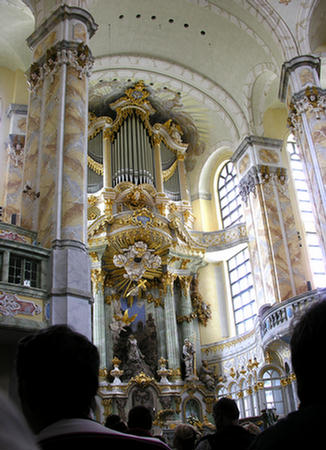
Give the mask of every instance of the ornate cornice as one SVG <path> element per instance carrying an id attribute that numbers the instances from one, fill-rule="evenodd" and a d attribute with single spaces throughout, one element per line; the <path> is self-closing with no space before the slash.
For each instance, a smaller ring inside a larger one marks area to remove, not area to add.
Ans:
<path id="1" fill-rule="evenodd" d="M 317 70 L 318 76 L 320 75 L 320 66 L 321 62 L 319 58 L 312 55 L 304 55 L 302 56 L 298 56 L 284 63 L 282 66 L 280 85 L 279 92 L 279 99 L 283 102 L 285 102 L 287 94 L 288 83 L 290 75 L 294 70 L 301 66 L 309 66 Z"/>
<path id="2" fill-rule="evenodd" d="M 289 109 L 290 109 L 288 119 L 288 126 L 294 131 L 300 131 L 301 127 L 301 114 L 309 112 L 313 112 L 318 120 L 322 114 L 325 114 L 326 104 L 326 90 L 314 86 L 312 87 L 308 87 L 298 93 L 293 95 L 292 98 Z"/>
<path id="3" fill-rule="evenodd" d="M 43 22 L 32 34 L 27 40 L 29 47 L 33 49 L 49 32 L 49 30 L 53 29 L 57 24 L 65 20 L 77 20 L 84 23 L 87 27 L 88 32 L 90 38 L 94 35 L 98 27 L 90 13 L 83 9 L 76 7 L 70 7 L 64 4 L 52 13 L 50 17 Z"/>
<path id="4" fill-rule="evenodd" d="M 88 46 L 82 43 L 77 44 L 69 41 L 62 41 L 47 50 L 46 54 L 39 61 L 32 64 L 28 74 L 28 85 L 30 90 L 34 92 L 43 80 L 47 77 L 49 77 L 51 83 L 53 80 L 55 75 L 60 67 L 65 64 L 76 69 L 78 76 L 81 79 L 85 74 L 88 78 L 90 75 L 94 60 Z"/>
<path id="5" fill-rule="evenodd" d="M 252 167 L 239 183 L 239 191 L 242 201 L 246 204 L 248 203 L 249 195 L 251 194 L 256 195 L 256 186 L 260 184 L 266 184 L 273 180 L 273 181 L 277 181 L 283 186 L 287 181 L 287 173 L 285 168 L 281 167 L 275 167 L 264 165 L 260 165 Z"/>

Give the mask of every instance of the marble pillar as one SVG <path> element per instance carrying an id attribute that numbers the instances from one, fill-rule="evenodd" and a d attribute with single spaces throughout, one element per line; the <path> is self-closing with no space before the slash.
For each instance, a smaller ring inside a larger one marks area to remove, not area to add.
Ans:
<path id="1" fill-rule="evenodd" d="M 179 347 L 175 303 L 173 286 L 175 277 L 172 274 L 168 273 L 165 276 L 165 288 L 164 311 L 165 320 L 166 338 L 166 344 L 168 364 L 169 368 L 174 369 L 180 369 L 180 351 Z"/>
<path id="2" fill-rule="evenodd" d="M 94 60 L 88 46 L 88 41 L 98 28 L 91 15 L 82 8 L 65 4 L 55 8 L 55 1 L 49 11 L 49 16 L 45 16 L 46 12 L 42 7 L 42 2 L 36 1 L 36 29 L 27 41 L 33 52 L 33 61 L 28 74 L 30 93 L 27 124 L 26 153 L 24 172 L 24 186 L 29 186 L 22 200 L 22 227 L 38 232 L 38 240 L 43 247 L 52 248 L 50 288 L 51 323 L 67 323 L 90 338 L 92 334 L 91 319 L 91 307 L 90 268 L 87 245 L 87 131 L 88 103 L 88 77 Z"/>
<path id="3" fill-rule="evenodd" d="M 259 307 L 266 303 L 275 303 L 300 294 L 306 291 L 307 279 L 302 251 L 299 242 L 288 189 L 286 170 L 282 165 L 280 151 L 283 142 L 273 139 L 250 136 L 243 141 L 233 156 L 233 160 L 239 175 L 240 192 L 244 203 L 249 241 L 249 248 L 257 301 Z"/>
<path id="4" fill-rule="evenodd" d="M 100 266 L 96 263 L 101 261 L 101 257 L 99 255 L 96 262 L 92 264 L 91 274 L 92 288 L 94 301 L 93 310 L 93 342 L 97 347 L 99 352 L 100 360 L 100 369 L 106 369 L 107 365 L 106 354 L 106 343 L 105 320 L 104 288 L 104 273 Z M 93 254 L 91 255 L 93 262 L 94 260 Z"/>
<path id="5" fill-rule="evenodd" d="M 296 138 L 301 158 L 303 162 L 314 209 L 317 232 L 319 236 L 324 259 L 326 262 L 326 193 L 325 189 L 326 179 L 326 90 L 321 89 L 319 76 L 320 72 L 320 59 L 313 56 L 299 56 L 283 64 L 280 87 L 280 100 L 286 103 L 289 111 L 288 124 Z"/>

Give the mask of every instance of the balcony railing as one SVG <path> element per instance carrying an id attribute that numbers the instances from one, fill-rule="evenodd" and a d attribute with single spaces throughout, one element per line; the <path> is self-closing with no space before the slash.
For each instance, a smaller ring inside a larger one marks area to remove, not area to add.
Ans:
<path id="1" fill-rule="evenodd" d="M 305 293 L 276 304 L 270 307 L 266 306 L 262 308 L 260 313 L 261 317 L 261 331 L 264 341 L 270 335 L 274 336 L 288 334 L 290 330 L 290 326 L 293 319 L 298 316 L 315 301 L 320 300 L 322 296 L 326 294 L 326 288 L 322 289 L 317 289 L 312 291 L 308 291 Z"/>

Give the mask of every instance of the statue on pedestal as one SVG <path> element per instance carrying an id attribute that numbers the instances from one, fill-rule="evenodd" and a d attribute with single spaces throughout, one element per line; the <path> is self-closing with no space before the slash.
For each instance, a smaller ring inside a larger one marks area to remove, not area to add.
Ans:
<path id="1" fill-rule="evenodd" d="M 190 340 L 187 337 L 184 341 L 183 350 L 182 349 L 183 358 L 185 365 L 185 376 L 186 380 L 195 377 L 194 366 L 195 352 L 194 347 Z"/>

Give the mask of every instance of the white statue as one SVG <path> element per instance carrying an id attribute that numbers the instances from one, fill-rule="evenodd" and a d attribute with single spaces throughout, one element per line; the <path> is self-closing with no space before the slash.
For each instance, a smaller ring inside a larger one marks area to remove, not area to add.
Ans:
<path id="1" fill-rule="evenodd" d="M 192 377 L 194 377 L 194 359 L 195 351 L 193 345 L 187 337 L 184 341 L 183 350 L 183 357 L 185 365 L 185 371 L 186 379 L 188 379 Z"/>

